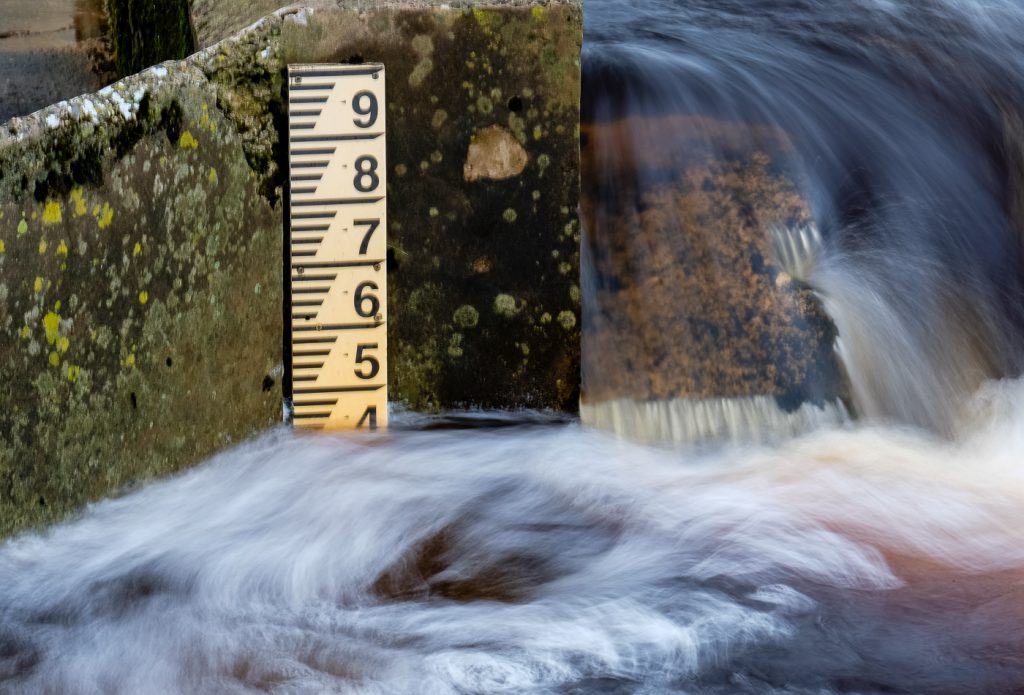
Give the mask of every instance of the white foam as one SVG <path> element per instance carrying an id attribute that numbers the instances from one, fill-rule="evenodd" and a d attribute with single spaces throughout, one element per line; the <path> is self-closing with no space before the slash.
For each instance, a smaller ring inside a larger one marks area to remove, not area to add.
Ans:
<path id="1" fill-rule="evenodd" d="M 839 401 L 817 405 L 807 402 L 792 412 L 783 411 L 772 396 L 758 396 L 745 398 L 681 399 L 650 401 L 619 399 L 593 403 L 582 401 L 580 409 L 583 422 L 594 427 L 624 434 L 634 440 L 651 443 L 674 443 L 693 444 L 712 441 L 757 442 L 794 436 L 825 426 L 841 424 L 849 419 L 846 409 Z"/>
<path id="2" fill-rule="evenodd" d="M 646 693 L 687 692 L 686 683 L 719 683 L 723 693 L 769 669 L 800 682 L 786 693 L 830 693 L 825 684 L 870 665 L 899 664 L 916 647 L 959 655 L 955 660 L 928 663 L 930 683 L 961 677 L 986 678 L 1012 665 L 985 662 L 984 653 L 1013 647 L 1013 631 L 1000 626 L 1022 612 L 1008 603 L 999 610 L 975 611 L 970 621 L 951 631 L 936 601 L 969 612 L 1009 591 L 977 578 L 1010 571 L 1007 587 L 1024 578 L 1024 528 L 1018 523 L 1024 499 L 1024 386 L 1011 382 L 992 385 L 978 401 L 973 431 L 957 442 L 941 442 L 906 431 L 871 427 L 832 429 L 773 446 L 734 446 L 697 453 L 640 446 L 573 424 L 469 430 L 405 431 L 400 414 L 391 433 L 360 436 L 308 436 L 281 430 L 227 452 L 195 471 L 91 508 L 82 518 L 45 535 L 28 535 L 0 547 L 0 628 L 7 645 L 0 657 L 0 686 L 23 692 L 240 692 L 274 686 L 282 692 L 447 693 L 600 692 L 598 684 L 634 684 Z M 922 607 L 906 597 L 922 567 L 946 580 L 925 591 Z M 982 634 L 989 649 L 973 652 Z M 871 612 L 879 600 L 890 612 Z"/>

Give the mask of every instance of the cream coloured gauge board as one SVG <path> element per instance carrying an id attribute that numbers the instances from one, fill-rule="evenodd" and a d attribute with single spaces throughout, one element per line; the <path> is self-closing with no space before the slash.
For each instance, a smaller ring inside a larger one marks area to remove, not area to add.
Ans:
<path id="1" fill-rule="evenodd" d="M 385 73 L 383 65 L 302 64 L 288 66 L 288 138 L 290 193 L 288 232 L 290 291 L 290 348 L 293 421 L 296 427 L 319 429 L 377 429 L 387 425 L 387 351 Z"/>

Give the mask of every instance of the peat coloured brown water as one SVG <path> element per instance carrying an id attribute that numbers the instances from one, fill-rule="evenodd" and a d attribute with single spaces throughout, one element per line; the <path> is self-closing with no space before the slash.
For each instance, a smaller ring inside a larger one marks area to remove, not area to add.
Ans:
<path id="1" fill-rule="evenodd" d="M 963 0 L 885 1 L 587 0 L 584 62 L 584 134 L 615 133 L 591 147 L 589 269 L 584 288 L 585 390 L 621 404 L 608 421 L 624 437 L 547 414 L 473 413 L 431 417 L 395 412 L 391 431 L 365 436 L 308 436 L 283 428 L 226 451 L 188 473 L 96 505 L 59 527 L 0 545 L 0 693 L 719 694 L 1024 694 L 1024 383 L 1021 379 L 1021 208 L 1024 12 L 1016 2 Z M 736 288 L 729 270 L 738 262 L 724 238 L 757 252 L 756 275 L 773 263 L 784 269 Z M 650 331 L 616 308 L 617 301 L 660 318 Z M 751 296 L 760 310 L 735 323 L 726 308 Z M 799 350 L 808 336 L 828 337 L 828 355 Z M 816 320 L 836 333 L 810 331 Z M 814 368 L 793 368 L 794 354 Z"/>

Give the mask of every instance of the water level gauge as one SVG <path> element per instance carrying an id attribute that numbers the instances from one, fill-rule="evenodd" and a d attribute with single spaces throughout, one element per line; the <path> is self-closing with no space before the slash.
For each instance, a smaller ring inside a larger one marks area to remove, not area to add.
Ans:
<path id="1" fill-rule="evenodd" d="M 294 423 L 299 427 L 320 429 L 377 428 L 387 424 L 387 363 L 385 73 L 383 64 L 342 65 L 307 64 L 288 66 L 288 132 L 290 199 L 288 222 L 292 396 Z"/>

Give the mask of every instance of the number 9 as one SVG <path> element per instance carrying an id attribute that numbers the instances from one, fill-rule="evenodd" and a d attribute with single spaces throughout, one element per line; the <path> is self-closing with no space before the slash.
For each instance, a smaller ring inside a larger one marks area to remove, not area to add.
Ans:
<path id="1" fill-rule="evenodd" d="M 355 125 L 361 128 L 369 128 L 376 122 L 378 115 L 378 102 L 376 97 L 372 92 L 366 91 L 360 91 L 353 96 L 352 107 L 354 112 L 359 115 L 368 117 L 363 122 L 357 118 L 353 121 Z"/>

